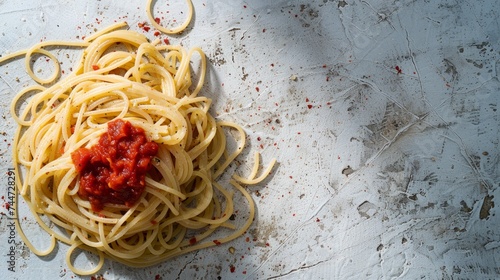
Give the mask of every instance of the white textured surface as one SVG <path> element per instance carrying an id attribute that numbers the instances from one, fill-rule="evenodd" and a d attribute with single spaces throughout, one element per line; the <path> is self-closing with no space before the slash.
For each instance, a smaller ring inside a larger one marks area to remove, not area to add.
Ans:
<path id="1" fill-rule="evenodd" d="M 500 195 L 499 116 L 500 1 L 353 1 L 232 1 L 195 1 L 196 16 L 186 33 L 169 39 L 186 47 L 200 45 L 212 61 L 204 94 L 214 97 L 214 110 L 222 118 L 242 123 L 249 134 L 250 154 L 256 150 L 262 151 L 264 164 L 275 156 L 280 162 L 270 180 L 252 191 L 258 210 L 257 220 L 246 235 L 232 243 L 183 256 L 158 266 L 137 270 L 107 261 L 101 273 L 107 279 L 153 279 L 158 274 L 164 279 L 218 278 L 281 279 L 393 279 L 479 279 L 500 277 L 500 237 L 498 208 Z M 116 21 L 127 20 L 132 29 L 139 30 L 137 23 L 146 21 L 143 1 L 0 0 L 0 54 L 30 47 L 34 42 L 53 39 L 76 40 Z M 15 274 L 7 270 L 8 220 L 3 214 L 0 220 L 0 273 L 8 279 L 31 279 L 78 278 L 67 270 L 64 261 L 65 245 L 58 245 L 58 251 L 47 258 L 39 258 L 28 252 L 17 237 Z M 0 66 L 0 108 L 2 117 L 0 149 L 2 172 L 11 166 L 11 152 L 8 145 L 12 140 L 14 124 L 8 112 L 9 103 L 15 92 L 32 83 L 24 72 L 21 59 Z M 171 11 L 158 16 L 171 16 L 182 20 L 183 1 L 159 1 L 156 8 Z M 78 50 L 53 50 L 64 59 L 62 67 L 66 72 L 79 56 Z M 1 180 L 2 199 L 7 199 L 7 178 L 6 174 Z M 241 158 L 240 172 L 248 171 L 252 161 Z M 37 229 L 32 223 L 26 222 L 27 231 Z M 227 251 L 231 245 L 237 250 L 233 255 Z"/>

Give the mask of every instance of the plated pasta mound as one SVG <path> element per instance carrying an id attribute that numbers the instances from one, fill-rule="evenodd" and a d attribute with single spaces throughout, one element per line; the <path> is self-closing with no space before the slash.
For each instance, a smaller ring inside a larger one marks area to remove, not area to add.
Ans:
<path id="1" fill-rule="evenodd" d="M 46 255 L 54 250 L 57 240 L 70 245 L 66 257 L 68 265 L 75 273 L 85 275 L 96 273 L 102 266 L 106 257 L 134 267 L 152 266 L 178 255 L 227 242 L 241 236 L 250 226 L 254 217 L 254 206 L 251 196 L 240 184 L 258 184 L 272 171 L 275 159 L 259 174 L 259 154 L 247 179 L 235 175 L 228 185 L 223 187 L 217 180 L 243 149 L 245 142 L 245 133 L 239 125 L 230 122 L 218 121 L 209 113 L 211 102 L 209 98 L 198 95 L 205 79 L 206 60 L 203 51 L 197 47 L 187 51 L 183 47 L 161 44 L 157 41 L 149 42 L 146 37 L 134 31 L 119 29 L 126 24 L 117 24 L 101 31 L 80 42 L 42 42 L 30 49 L 4 58 L 25 55 L 28 73 L 39 85 L 28 87 L 16 95 L 11 106 L 12 115 L 19 124 L 13 146 L 18 194 L 22 196 L 41 227 L 50 234 L 52 241 L 49 249 L 41 251 L 34 247 L 23 232 L 17 219 L 17 226 L 24 241 L 36 255 Z M 53 82 L 56 76 L 45 80 L 35 76 L 29 63 L 32 54 L 39 53 L 48 56 L 58 65 L 57 60 L 43 48 L 51 45 L 76 46 L 85 48 L 81 60 L 69 75 Z M 249 212 L 243 225 L 235 226 L 228 221 L 234 211 L 233 192 L 248 200 Z M 76 267 L 71 260 L 77 248 L 98 254 L 100 261 L 93 269 L 85 270 Z M 236 131 L 236 147 L 228 151 L 225 130 Z M 197 81 L 193 82 L 190 64 L 196 58 L 199 62 Z M 214 240 L 213 233 L 223 227 L 225 235 Z M 46 218 L 61 230 L 54 230 Z"/>

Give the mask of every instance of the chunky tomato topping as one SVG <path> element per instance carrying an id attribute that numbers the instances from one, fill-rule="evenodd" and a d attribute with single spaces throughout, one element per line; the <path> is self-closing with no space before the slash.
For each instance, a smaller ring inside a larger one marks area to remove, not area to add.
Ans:
<path id="1" fill-rule="evenodd" d="M 145 188 L 145 177 L 151 166 L 151 161 L 158 151 L 158 144 L 148 140 L 143 129 L 138 127 L 134 127 L 130 122 L 119 119 L 108 123 L 108 130 L 100 138 L 98 143 L 90 148 L 80 148 L 71 154 L 72 160 L 80 177 L 79 195 L 90 202 L 93 210 L 97 212 L 102 210 L 105 203 L 121 204 L 130 207 L 134 205 L 142 194 Z"/>

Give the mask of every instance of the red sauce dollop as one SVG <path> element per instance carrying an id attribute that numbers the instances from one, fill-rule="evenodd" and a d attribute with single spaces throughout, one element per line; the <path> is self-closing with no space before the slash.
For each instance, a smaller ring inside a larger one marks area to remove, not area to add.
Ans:
<path id="1" fill-rule="evenodd" d="M 128 121 L 118 119 L 108 123 L 108 130 L 100 137 L 99 142 L 90 148 L 80 148 L 71 154 L 72 160 L 80 177 L 80 187 L 78 193 L 81 197 L 89 201 L 94 211 L 98 212 L 102 210 L 105 203 L 121 204 L 130 207 L 136 203 L 145 189 L 145 175 L 151 167 L 151 160 L 158 150 L 158 144 L 148 141 L 142 128 L 135 127 Z"/>

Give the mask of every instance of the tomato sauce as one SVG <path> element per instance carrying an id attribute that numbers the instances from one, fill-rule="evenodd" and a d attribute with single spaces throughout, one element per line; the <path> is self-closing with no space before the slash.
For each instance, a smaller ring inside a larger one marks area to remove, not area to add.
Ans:
<path id="1" fill-rule="evenodd" d="M 108 123 L 108 130 L 100 137 L 99 142 L 90 148 L 80 148 L 71 154 L 72 160 L 80 177 L 79 196 L 89 201 L 94 211 L 98 212 L 102 210 L 105 203 L 121 204 L 130 207 L 134 205 L 142 194 L 145 188 L 145 175 L 151 167 L 151 161 L 158 151 L 158 144 L 148 140 L 143 129 L 134 126 L 128 121 L 118 119 Z"/>

